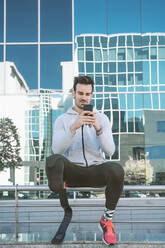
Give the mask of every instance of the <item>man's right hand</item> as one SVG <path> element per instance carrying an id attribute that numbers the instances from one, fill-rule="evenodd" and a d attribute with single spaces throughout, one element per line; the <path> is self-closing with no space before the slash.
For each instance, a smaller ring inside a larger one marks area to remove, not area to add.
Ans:
<path id="1" fill-rule="evenodd" d="M 84 125 L 89 125 L 90 127 L 94 125 L 95 121 L 95 118 L 93 112 L 89 111 L 84 111 L 80 114 L 79 114 L 78 118 L 76 120 L 72 125 L 70 129 L 72 134 L 75 134 L 77 129 L 78 129 Z"/>

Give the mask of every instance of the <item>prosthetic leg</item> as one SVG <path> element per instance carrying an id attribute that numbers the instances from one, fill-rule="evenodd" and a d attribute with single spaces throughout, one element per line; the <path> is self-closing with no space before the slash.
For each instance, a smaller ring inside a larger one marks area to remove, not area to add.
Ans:
<path id="1" fill-rule="evenodd" d="M 61 243 L 64 239 L 66 231 L 71 221 L 72 217 L 72 210 L 70 206 L 69 205 L 67 195 L 66 189 L 65 188 L 59 192 L 59 196 L 61 205 L 64 210 L 64 216 L 62 221 L 55 235 L 51 241 L 52 244 L 57 244 Z"/>

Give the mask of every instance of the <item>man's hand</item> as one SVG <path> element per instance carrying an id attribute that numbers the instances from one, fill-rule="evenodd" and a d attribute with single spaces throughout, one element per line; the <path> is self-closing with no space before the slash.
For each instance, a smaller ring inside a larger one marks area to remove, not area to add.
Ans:
<path id="1" fill-rule="evenodd" d="M 94 126 L 95 129 L 98 130 L 100 129 L 100 126 L 95 113 L 90 111 L 83 111 L 78 117 L 76 120 L 72 125 L 70 129 L 73 135 L 74 134 L 75 134 L 77 129 L 78 129 L 84 125 L 89 125 L 90 127 Z"/>

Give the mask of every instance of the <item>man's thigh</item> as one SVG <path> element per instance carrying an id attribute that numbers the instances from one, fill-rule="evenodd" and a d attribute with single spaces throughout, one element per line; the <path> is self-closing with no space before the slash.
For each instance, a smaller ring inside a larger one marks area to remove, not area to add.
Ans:
<path id="1" fill-rule="evenodd" d="M 77 187 L 101 187 L 106 185 L 107 174 L 106 172 L 108 168 L 107 164 L 106 163 L 99 165 L 94 165 L 87 167 L 83 167 L 70 162 L 66 164 L 65 163 L 64 176 L 64 182 L 65 180 L 68 186 Z"/>

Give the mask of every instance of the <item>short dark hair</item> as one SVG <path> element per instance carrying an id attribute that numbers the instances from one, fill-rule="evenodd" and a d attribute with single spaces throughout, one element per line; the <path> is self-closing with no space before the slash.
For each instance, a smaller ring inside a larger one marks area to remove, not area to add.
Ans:
<path id="1" fill-rule="evenodd" d="M 75 92 L 76 90 L 76 88 L 77 84 L 81 84 L 90 85 L 92 86 L 92 91 L 93 93 L 94 86 L 94 82 L 92 78 L 88 76 L 79 76 L 74 78 L 74 83 L 73 88 Z"/>

